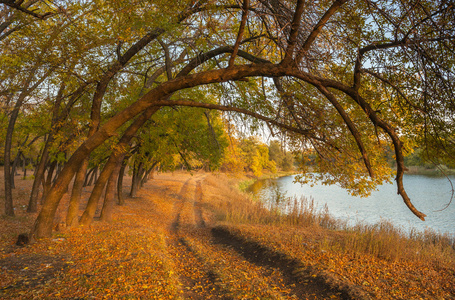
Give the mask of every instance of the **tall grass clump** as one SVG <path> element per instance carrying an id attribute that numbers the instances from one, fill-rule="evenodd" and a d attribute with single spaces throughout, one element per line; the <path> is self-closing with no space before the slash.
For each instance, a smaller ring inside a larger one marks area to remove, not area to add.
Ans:
<path id="1" fill-rule="evenodd" d="M 225 221 L 234 223 L 288 225 L 291 226 L 313 226 L 336 227 L 337 221 L 328 214 L 327 208 L 318 212 L 313 199 L 292 197 L 286 198 L 278 195 L 279 199 L 266 203 L 254 198 L 247 193 L 240 191 L 236 186 L 235 180 L 223 175 L 212 175 L 206 177 L 205 184 L 212 186 L 218 191 L 219 195 L 213 195 L 211 198 L 211 204 L 216 211 L 217 217 L 219 221 Z"/>
<path id="2" fill-rule="evenodd" d="M 345 234 L 343 238 L 332 240 L 327 245 L 355 256 L 365 254 L 369 254 L 379 258 L 391 261 L 404 260 L 418 261 L 440 265 L 453 264 L 455 261 L 455 236 L 443 235 L 430 230 L 424 232 L 420 232 L 414 229 L 407 231 L 400 227 L 395 226 L 387 220 L 382 220 L 375 224 L 369 224 L 359 223 L 351 227 L 342 230 Z"/>
<path id="3" fill-rule="evenodd" d="M 390 222 L 383 220 L 376 224 L 371 224 L 359 223 L 345 230 L 347 234 L 345 239 L 338 242 L 343 250 L 355 254 L 353 255 L 359 254 L 368 253 L 374 256 L 390 260 L 395 260 L 402 257 L 403 253 L 407 248 L 407 239 L 405 234 L 401 229 L 394 227 Z"/>

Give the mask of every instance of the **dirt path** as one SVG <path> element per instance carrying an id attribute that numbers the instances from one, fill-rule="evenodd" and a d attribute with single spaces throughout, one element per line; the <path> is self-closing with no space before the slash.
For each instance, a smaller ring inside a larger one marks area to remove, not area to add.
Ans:
<path id="1" fill-rule="evenodd" d="M 181 233 L 180 226 L 205 227 L 205 223 L 202 217 L 202 211 L 197 203 L 201 196 L 200 187 L 200 180 L 201 176 L 187 179 L 183 184 L 178 194 L 174 195 L 171 199 L 174 201 L 173 206 L 173 220 L 169 227 L 169 238 L 167 242 L 168 252 L 173 260 L 176 267 L 176 271 L 179 276 L 182 292 L 185 299 L 224 299 L 219 287 L 215 284 L 216 278 L 212 270 L 206 268 L 202 261 L 186 242 L 185 237 Z"/>
<path id="2" fill-rule="evenodd" d="M 253 295 L 260 295 L 260 298 L 279 299 L 336 299 L 349 298 L 339 290 L 335 290 L 318 277 L 309 275 L 303 277 L 301 269 L 299 274 L 296 268 L 302 268 L 302 264 L 269 251 L 261 245 L 245 241 L 221 227 L 217 227 L 208 220 L 204 219 L 204 215 L 210 215 L 209 211 L 204 210 L 204 203 L 208 201 L 204 194 L 204 175 L 197 175 L 180 182 L 180 187 L 177 193 L 170 193 L 170 199 L 173 203 L 173 215 L 169 227 L 168 251 L 174 261 L 179 278 L 184 299 L 237 299 L 248 298 Z"/>

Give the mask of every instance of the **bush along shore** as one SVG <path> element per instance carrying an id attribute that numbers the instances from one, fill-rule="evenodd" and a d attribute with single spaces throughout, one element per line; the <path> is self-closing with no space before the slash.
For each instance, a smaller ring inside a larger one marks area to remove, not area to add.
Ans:
<path id="1" fill-rule="evenodd" d="M 17 236 L 28 231 L 36 215 L 25 213 L 29 180 L 20 180 L 15 193 L 16 217 L 1 217 L 0 222 L 0 299 L 255 299 L 455 299 L 455 254 L 453 237 L 439 235 L 433 232 L 417 232 L 405 233 L 386 222 L 374 225 L 359 224 L 351 228 L 334 219 L 325 211 L 316 211 L 312 202 L 304 199 L 288 199 L 288 213 L 284 214 L 278 209 L 267 207 L 239 190 L 238 185 L 243 179 L 227 175 L 198 172 L 192 173 L 159 173 L 143 187 L 135 198 L 127 198 L 125 205 L 116 207 L 111 223 L 96 221 L 89 227 L 66 228 L 60 220 L 66 219 L 63 213 L 58 214 L 54 236 L 31 245 L 16 246 Z M 87 200 L 91 188 L 87 188 L 83 202 Z"/>

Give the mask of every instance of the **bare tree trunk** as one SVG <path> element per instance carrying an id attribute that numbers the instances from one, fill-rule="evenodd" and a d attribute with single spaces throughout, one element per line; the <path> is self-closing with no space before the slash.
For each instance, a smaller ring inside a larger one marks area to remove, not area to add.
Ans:
<path id="1" fill-rule="evenodd" d="M 52 141 L 52 137 L 49 136 L 44 147 L 39 164 L 35 170 L 34 175 L 34 180 L 27 210 L 27 212 L 32 213 L 37 211 L 38 198 L 40 185 L 43 180 L 45 172 L 47 161 L 48 163 L 49 154 L 48 150 L 49 146 Z M 43 193 L 44 195 L 44 190 Z"/>
<path id="2" fill-rule="evenodd" d="M 136 179 L 137 175 L 137 171 L 134 165 L 133 167 L 133 171 L 132 175 L 131 184 L 130 190 L 129 197 L 134 197 L 133 194 L 135 190 L 134 186 L 135 186 Z"/>
<path id="3" fill-rule="evenodd" d="M 41 203 L 43 203 L 45 198 L 47 195 L 47 194 L 51 188 L 52 183 L 52 179 L 55 168 L 57 165 L 57 161 L 53 161 L 55 162 L 51 162 L 47 175 L 47 177 L 44 182 L 42 200 L 41 198 Z"/>
<path id="4" fill-rule="evenodd" d="M 141 181 L 140 187 L 141 186 L 142 188 L 144 184 L 148 181 L 150 177 L 153 178 L 153 171 L 155 167 L 158 163 L 159 162 L 154 162 L 150 168 L 146 171 Z"/>
<path id="5" fill-rule="evenodd" d="M 66 222 L 67 227 L 76 227 L 78 224 L 78 214 L 81 196 L 86 172 L 88 165 L 88 159 L 85 159 L 82 163 L 79 170 L 77 171 L 75 179 L 73 184 L 71 196 L 69 205 L 67 213 Z"/>
<path id="6" fill-rule="evenodd" d="M 11 170 L 11 185 L 12 189 L 15 189 L 15 176 L 17 176 L 18 175 L 17 170 L 17 165 L 18 165 L 20 160 L 21 152 L 19 152 L 15 158 L 12 165 Z"/>
<path id="7" fill-rule="evenodd" d="M 112 219 L 112 212 L 114 204 L 115 192 L 115 187 L 120 170 L 122 168 L 123 156 L 117 163 L 114 170 L 109 178 L 106 189 L 104 201 L 102 210 L 101 211 L 100 219 L 101 221 L 110 222 Z"/>
<path id="8" fill-rule="evenodd" d="M 23 155 L 22 154 L 23 158 L 23 163 L 22 167 L 23 171 L 23 180 L 27 179 L 26 178 L 27 168 L 27 158 Z"/>
<path id="9" fill-rule="evenodd" d="M 101 198 L 103 191 L 115 165 L 116 164 L 112 163 L 112 167 L 110 164 L 106 163 L 105 167 L 104 167 L 100 177 L 96 182 L 94 187 L 91 193 L 86 207 L 80 219 L 79 224 L 85 226 L 90 225 L 92 221 L 96 211 L 99 200 Z"/>
<path id="10" fill-rule="evenodd" d="M 80 220 L 80 224 L 86 226 L 90 225 L 92 221 L 95 214 L 98 203 L 104 189 L 108 180 L 114 172 L 114 170 L 123 160 L 125 153 L 123 152 L 114 152 L 109 158 L 96 182 L 89 199 L 85 210 Z M 118 149 L 124 149 L 127 145 L 127 144 L 134 134 L 140 127 L 136 128 L 133 122 L 132 126 L 134 130 L 135 128 L 134 133 L 132 129 L 128 128 L 118 145 L 122 145 Z M 111 180 L 115 182 L 115 177 Z"/>
<path id="11" fill-rule="evenodd" d="M 8 216 L 15 216 L 12 196 L 12 190 L 14 186 L 14 174 L 12 174 L 11 165 L 11 153 L 13 134 L 15 123 L 19 114 L 19 110 L 21 106 L 24 99 L 21 96 L 17 101 L 13 110 L 11 114 L 7 130 L 5 139 L 4 158 L 4 173 L 5 195 L 5 214 Z"/>
<path id="12" fill-rule="evenodd" d="M 94 179 L 96 176 L 97 170 L 98 172 L 98 167 L 95 167 L 90 170 L 85 177 L 85 180 L 83 186 L 89 186 L 93 184 Z"/>
<path id="13" fill-rule="evenodd" d="M 82 93 L 83 93 L 85 86 L 83 86 L 76 90 L 70 100 L 69 100 L 60 116 L 59 115 L 60 106 L 64 97 L 63 98 L 63 93 L 66 86 L 65 81 L 61 85 L 57 95 L 56 101 L 54 103 L 52 114 L 52 125 L 53 131 L 49 133 L 48 137 L 45 144 L 41 158 L 37 167 L 35 170 L 34 175 L 35 179 L 34 180 L 29 202 L 27 212 L 37 212 L 37 206 L 39 190 L 39 187 L 45 172 L 45 168 L 49 158 L 49 150 L 50 146 L 54 140 L 54 134 L 59 131 L 62 126 L 60 121 L 64 119 L 69 113 L 70 109 Z"/>
<path id="14" fill-rule="evenodd" d="M 135 134 L 142 126 L 155 112 L 159 110 L 159 107 L 151 107 L 139 116 L 126 130 L 117 145 L 119 150 L 113 152 L 106 163 L 100 176 L 95 185 L 86 208 L 80 220 L 80 224 L 85 225 L 90 225 L 96 210 L 97 204 L 108 179 L 119 162 L 123 161 L 127 149 L 130 141 Z M 142 164 L 141 162 L 140 169 L 142 169 Z"/>
<path id="15" fill-rule="evenodd" d="M 118 205 L 124 205 L 125 201 L 123 195 L 123 179 L 126 166 L 126 159 L 122 164 L 119 173 L 118 178 L 117 189 Z"/>
<path id="16" fill-rule="evenodd" d="M 130 197 L 136 197 L 139 187 L 141 179 L 143 172 L 143 164 L 144 163 L 140 162 L 138 168 L 134 170 L 133 175 L 132 182 L 131 186 Z"/>

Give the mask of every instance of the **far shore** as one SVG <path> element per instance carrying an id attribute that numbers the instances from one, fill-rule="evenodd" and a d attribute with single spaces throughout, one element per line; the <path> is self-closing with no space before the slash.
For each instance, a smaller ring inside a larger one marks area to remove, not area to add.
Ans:
<path id="1" fill-rule="evenodd" d="M 415 175 L 436 176 L 454 176 L 455 174 L 455 169 L 449 169 L 445 167 L 437 168 L 427 168 L 420 166 L 409 166 L 407 171 L 405 171 L 405 174 L 411 175 Z"/>

